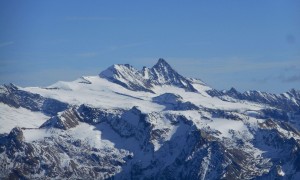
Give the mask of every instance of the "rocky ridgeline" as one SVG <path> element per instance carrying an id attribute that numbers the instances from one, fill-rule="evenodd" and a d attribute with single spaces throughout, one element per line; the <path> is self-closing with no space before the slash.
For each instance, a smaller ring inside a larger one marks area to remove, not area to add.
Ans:
<path id="1" fill-rule="evenodd" d="M 0 102 L 15 108 L 25 108 L 35 112 L 41 112 L 51 117 L 37 129 L 15 127 L 9 134 L 0 134 L 0 179 L 7 179 L 175 179 L 298 179 L 300 175 L 300 133 L 297 124 L 297 114 L 300 110 L 299 91 L 294 90 L 278 95 L 256 91 L 241 93 L 233 89 L 226 91 L 219 91 L 211 89 L 205 91 L 213 100 L 218 99 L 233 104 L 237 102 L 254 103 L 258 105 L 264 105 L 264 108 L 249 111 L 239 107 L 230 109 L 222 108 L 207 108 L 188 101 L 179 93 L 173 93 L 169 92 L 155 95 L 150 101 L 166 108 L 161 111 L 143 112 L 137 105 L 130 108 L 101 108 L 86 104 L 74 105 L 51 98 L 25 91 L 11 84 L 0 87 Z M 100 73 L 101 77 L 135 92 L 139 91 L 155 93 L 152 88 L 156 86 L 168 85 L 183 89 L 187 92 L 200 93 L 193 85 L 195 80 L 185 78 L 177 73 L 165 60 L 161 59 L 151 68 L 143 68 L 140 72 L 129 65 L 115 65 Z M 88 79 L 83 79 L 78 83 L 87 84 L 93 84 Z M 292 118 L 295 124 L 291 123 Z"/>

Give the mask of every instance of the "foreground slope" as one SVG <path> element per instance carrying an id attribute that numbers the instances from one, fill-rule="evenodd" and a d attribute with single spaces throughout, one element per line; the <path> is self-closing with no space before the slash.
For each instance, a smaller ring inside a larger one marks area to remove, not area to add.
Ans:
<path id="1" fill-rule="evenodd" d="M 27 178 L 32 179 L 51 178 L 124 179 L 264 179 L 282 178 L 287 179 L 298 179 L 300 175 L 299 122 L 299 92 L 295 90 L 283 95 L 274 95 L 262 93 L 240 93 L 236 91 L 217 91 L 208 86 L 200 80 L 182 77 L 162 58 L 151 68 L 144 68 L 140 71 L 129 65 L 115 65 L 110 67 L 98 76 L 83 77 L 71 82 L 59 82 L 45 88 L 33 87 L 22 88 L 11 85 L 3 87 L 0 95 L 0 108 L 5 107 L 12 112 L 19 112 L 40 113 L 40 118 L 36 122 L 37 116 L 28 116 L 25 122 L 35 122 L 41 126 L 36 128 L 22 124 L 9 132 L 0 136 L 0 178 Z M 7 113 L 2 113 L 1 122 L 20 121 L 27 115 L 9 118 Z M 12 127 L 6 126 L 6 131 Z"/>

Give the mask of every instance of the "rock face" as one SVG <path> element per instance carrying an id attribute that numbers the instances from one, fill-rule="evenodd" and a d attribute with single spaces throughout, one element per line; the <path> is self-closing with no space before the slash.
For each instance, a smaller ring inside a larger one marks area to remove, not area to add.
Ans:
<path id="1" fill-rule="evenodd" d="M 285 93 L 279 95 L 265 92 L 255 91 L 247 91 L 243 93 L 238 92 L 236 89 L 232 88 L 230 90 L 226 91 L 209 90 L 208 93 L 212 96 L 213 96 L 221 98 L 225 98 L 227 96 L 238 100 L 242 100 L 255 102 L 263 104 L 267 104 L 274 107 L 281 109 L 288 112 L 292 111 L 296 112 L 300 112 L 300 107 L 299 109 L 300 101 L 300 91 L 293 89 Z"/>
<path id="2" fill-rule="evenodd" d="M 68 137 L 67 134 L 61 133 L 60 130 L 58 136 L 54 135 L 39 141 L 27 143 L 21 140 L 22 133 L 22 129 L 13 129 L 9 136 L 1 138 L 1 145 L 1 165 L 0 167 L 1 179 L 5 178 L 12 179 L 47 179 L 54 178 L 58 179 L 65 178 L 70 178 L 72 179 L 80 177 L 89 179 L 98 178 L 104 179 L 111 176 L 119 171 L 120 167 L 124 163 L 127 155 L 126 152 L 108 148 L 104 149 L 98 149 L 91 147 L 88 143 Z M 14 163 L 12 168 L 10 165 L 12 160 Z"/>
<path id="3" fill-rule="evenodd" d="M 22 107 L 28 109 L 32 111 L 40 111 L 48 115 L 56 115 L 58 111 L 59 112 L 64 110 L 67 109 L 68 105 L 69 104 L 58 101 L 57 99 L 45 98 L 38 94 L 34 94 L 29 92 L 18 89 L 19 88 L 12 84 L 8 84 L 10 85 L 6 85 L 0 86 L 0 102 L 17 108 Z"/>
<path id="4" fill-rule="evenodd" d="M 74 82 L 60 83 L 63 88 L 54 89 L 49 88 L 37 89 L 42 94 L 34 93 L 32 89 L 20 89 L 13 85 L 5 85 L 0 88 L 0 102 L 7 104 L 13 109 L 20 107 L 35 111 L 51 114 L 51 117 L 38 128 L 22 127 L 16 127 L 6 134 L 0 134 L 0 179 L 296 179 L 300 179 L 300 140 L 299 91 L 293 90 L 280 95 L 257 92 L 251 92 L 241 93 L 234 89 L 227 91 L 218 91 L 208 87 L 198 80 L 185 78 L 172 69 L 164 60 L 160 59 L 152 68 L 145 68 L 141 71 L 137 71 L 131 65 L 115 65 L 101 73 L 99 77 L 83 77 Z"/>
<path id="5" fill-rule="evenodd" d="M 41 128 L 45 127 L 49 127 L 49 126 L 65 130 L 75 127 L 78 125 L 79 125 L 80 118 L 77 112 L 74 108 L 70 108 L 72 109 L 69 109 L 60 114 L 61 115 L 54 116 L 43 124 L 42 123 Z"/>
<path id="6" fill-rule="evenodd" d="M 163 59 L 159 59 L 157 63 L 151 68 L 143 68 L 142 73 L 142 74 L 144 78 L 149 80 L 151 84 L 160 85 L 171 85 L 182 88 L 188 91 L 196 92 L 197 91 L 191 84 L 189 80 L 179 74 Z"/>

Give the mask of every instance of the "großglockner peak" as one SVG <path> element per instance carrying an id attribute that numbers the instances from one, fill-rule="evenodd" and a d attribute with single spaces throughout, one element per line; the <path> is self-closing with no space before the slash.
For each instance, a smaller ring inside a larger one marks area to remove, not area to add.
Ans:
<path id="1" fill-rule="evenodd" d="M 131 90 L 153 92 L 151 89 L 155 85 L 169 85 L 179 87 L 185 89 L 186 91 L 197 92 L 197 91 L 191 84 L 190 80 L 189 80 L 176 72 L 164 59 L 160 58 L 156 64 L 151 68 L 145 67 L 140 71 L 128 64 L 123 64 L 125 65 L 120 64 L 114 65 L 103 71 L 99 75 L 100 77 L 105 78 L 110 81 L 118 84 L 122 86 Z"/>
<path id="2" fill-rule="evenodd" d="M 73 81 L 60 81 L 47 87 L 21 87 L 12 84 L 0 86 L 0 179 L 163 179 L 291 179 L 296 180 L 300 179 L 300 91 L 293 89 L 286 93 L 276 94 L 257 91 L 247 91 L 242 93 L 233 88 L 227 91 L 218 91 L 208 86 L 198 79 L 185 78 L 179 74 L 164 60 L 160 59 L 153 67 L 137 70 L 128 64 L 122 65 L 113 65 L 98 75 L 81 77 Z"/>

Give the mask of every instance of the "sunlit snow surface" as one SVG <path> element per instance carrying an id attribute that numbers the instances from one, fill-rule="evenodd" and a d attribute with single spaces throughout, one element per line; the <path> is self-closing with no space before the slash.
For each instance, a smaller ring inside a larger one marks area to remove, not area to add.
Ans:
<path id="1" fill-rule="evenodd" d="M 49 117 L 40 112 L 34 112 L 27 109 L 21 107 L 19 108 L 11 107 L 5 104 L 1 103 L 0 104 L 0 134 L 3 133 L 9 133 L 15 126 L 30 128 L 37 128 L 46 121 Z"/>
<path id="2" fill-rule="evenodd" d="M 184 102 L 190 102 L 200 107 L 215 109 L 229 110 L 248 115 L 256 116 L 255 112 L 264 107 L 255 103 L 243 102 L 227 102 L 211 96 L 205 92 L 211 88 L 194 80 L 192 85 L 199 92 L 188 92 L 181 88 L 170 86 L 155 86 L 151 89 L 154 93 L 139 91 L 132 91 L 98 76 L 86 76 L 71 82 L 58 82 L 46 88 L 34 87 L 20 88 L 23 90 L 39 94 L 45 97 L 52 98 L 75 105 L 87 104 L 94 107 L 107 109 L 116 108 L 130 109 L 136 105 L 143 113 L 152 113 L 149 120 L 155 129 L 161 129 L 163 126 L 165 132 L 163 136 L 159 141 L 154 139 L 152 142 L 154 146 L 155 151 L 159 150 L 164 141 L 170 140 L 174 135 L 178 135 L 182 129 L 178 129 L 178 125 L 172 125 L 170 121 L 166 119 L 160 114 L 154 112 L 164 112 L 165 106 L 153 102 L 151 98 L 167 93 L 171 93 L 181 96 Z M 251 134 L 248 129 L 250 126 L 253 130 L 257 128 L 257 118 L 252 124 L 250 118 L 247 123 L 241 121 L 237 121 L 210 117 L 210 120 L 202 119 L 199 111 L 171 111 L 167 113 L 187 116 L 186 118 L 192 120 L 199 129 L 212 129 L 217 132 L 216 137 L 221 138 L 231 138 L 231 130 L 237 131 L 242 136 L 248 137 L 248 140 L 252 138 Z M 37 128 L 49 118 L 40 112 L 35 112 L 22 108 L 14 108 L 0 103 L 1 122 L 0 129 L 0 133 L 8 133 L 13 127 L 18 126 L 28 128 Z M 67 131 L 69 135 L 77 139 L 83 139 L 93 146 L 99 147 L 104 145 L 125 147 L 124 142 L 132 140 L 129 139 L 125 141 L 114 136 L 114 132 L 109 132 L 110 137 L 103 137 L 102 134 L 111 128 L 103 128 L 105 124 L 96 127 L 82 123 L 79 126 Z M 28 129 L 24 131 L 25 141 L 34 141 L 38 138 L 42 138 L 46 136 L 50 136 L 63 132 L 55 132 L 46 129 L 34 130 Z M 136 147 L 130 151 L 137 153 Z M 119 143 L 114 144 L 115 140 Z"/>
<path id="3" fill-rule="evenodd" d="M 260 105 L 252 103 L 246 102 L 241 103 L 237 102 L 236 103 L 223 101 L 215 97 L 210 97 L 205 91 L 210 87 L 194 83 L 193 85 L 200 93 L 188 92 L 183 89 L 172 86 L 156 86 L 152 89 L 155 93 L 139 91 L 131 91 L 117 84 L 109 82 L 109 81 L 98 76 L 91 76 L 87 77 L 83 77 L 72 82 L 58 82 L 48 87 L 49 88 L 31 87 L 24 88 L 22 89 L 34 93 L 40 94 L 43 96 L 56 99 L 76 105 L 85 104 L 91 105 L 95 107 L 112 108 L 122 108 L 129 109 L 137 105 L 143 112 L 147 113 L 155 111 L 162 111 L 165 107 L 152 102 L 153 97 L 166 93 L 180 94 L 183 98 L 184 101 L 189 101 L 197 105 L 214 109 L 235 110 L 258 110 L 262 108 Z M 91 83 L 82 83 L 87 81 Z"/>
<path id="4" fill-rule="evenodd" d="M 152 98 L 165 93 L 172 93 L 180 95 L 185 102 L 188 101 L 198 106 L 214 109 L 218 109 L 235 111 L 246 114 L 251 112 L 253 114 L 257 111 L 263 108 L 261 105 L 248 102 L 229 102 L 221 100 L 218 98 L 209 96 L 205 91 L 212 88 L 195 82 L 193 85 L 199 92 L 188 92 L 181 88 L 170 86 L 155 86 L 151 89 L 154 93 L 139 91 L 131 91 L 117 84 L 108 81 L 98 76 L 89 76 L 87 77 L 83 77 L 71 82 L 58 82 L 46 88 L 32 87 L 24 88 L 24 90 L 40 94 L 46 97 L 57 99 L 61 101 L 70 103 L 74 105 L 87 104 L 91 106 L 103 108 L 120 108 L 129 109 L 137 105 L 141 111 L 147 113 L 164 111 L 165 107 L 152 101 Z M 249 137 L 247 138 L 252 140 L 252 136 L 248 129 L 247 123 L 253 129 L 257 129 L 257 119 L 251 124 L 251 119 L 246 123 L 239 121 L 225 119 L 213 118 L 210 121 L 202 119 L 198 111 L 179 111 L 175 112 L 168 112 L 185 116 L 192 120 L 199 129 L 212 129 L 218 132 L 215 137 L 224 138 L 222 137 L 231 138 L 230 130 L 235 130 L 241 136 Z M 155 128 L 163 127 L 169 129 L 163 138 L 165 142 L 170 139 L 177 132 L 177 126 L 171 125 L 170 122 L 161 117 L 155 117 L 151 122 Z M 87 134 L 97 132 L 100 134 L 87 136 L 92 138 L 87 138 L 87 140 L 95 144 L 99 143 L 99 139 L 102 139 L 101 135 L 101 131 L 107 131 L 103 128 L 95 129 L 92 126 L 83 128 Z M 81 125 L 73 130 L 72 129 L 73 135 L 79 134 L 78 138 L 82 132 L 80 128 L 86 125 Z M 158 142 L 159 141 L 153 141 L 155 151 L 159 149 L 163 143 L 163 141 Z M 112 142 L 117 139 L 114 139 L 107 138 Z M 85 130 L 90 129 L 90 131 Z"/>
<path id="5" fill-rule="evenodd" d="M 87 104 L 94 107 L 110 109 L 108 108 L 119 108 L 130 109 L 134 106 L 138 106 L 141 111 L 146 113 L 157 112 L 164 112 L 165 106 L 152 102 L 152 98 L 165 93 L 172 93 L 180 95 L 185 102 L 188 101 L 198 106 L 214 109 L 218 109 L 235 111 L 246 114 L 255 112 L 263 108 L 261 105 L 248 102 L 229 102 L 221 100 L 218 98 L 209 96 L 205 91 L 210 89 L 210 87 L 197 83 L 192 84 L 199 92 L 188 92 L 183 89 L 172 86 L 154 86 L 152 89 L 154 93 L 139 91 L 131 91 L 117 84 L 108 81 L 98 76 L 89 76 L 87 77 L 83 77 L 71 82 L 58 82 L 46 88 L 34 87 L 28 87 L 22 89 L 30 92 L 40 94 L 45 97 L 52 98 L 75 105 Z M 171 113 L 184 115 L 189 119 L 193 120 L 199 129 L 206 128 L 216 129 L 219 132 L 218 137 L 231 137 L 230 130 L 233 130 L 249 134 L 247 126 L 241 121 L 213 118 L 209 121 L 201 119 L 198 111 L 181 111 Z M 163 118 L 153 118 L 156 120 L 151 122 L 156 127 L 162 127 L 169 128 L 169 132 L 165 138 L 165 140 L 169 140 L 176 131 L 177 127 L 172 125 Z M 159 149 L 162 142 L 158 142 L 154 141 L 155 150 Z M 255 123 L 252 123 L 252 128 L 256 128 L 257 124 L 255 120 Z M 94 140 L 101 139 L 100 133 Z M 90 129 L 93 127 L 85 128 L 86 129 Z"/>
<path id="6" fill-rule="evenodd" d="M 24 88 L 24 90 L 40 94 L 46 97 L 50 97 L 61 101 L 70 103 L 74 105 L 87 104 L 95 107 L 110 108 L 122 108 L 129 109 L 134 106 L 138 106 L 145 112 L 160 111 L 164 109 L 164 106 L 151 102 L 151 97 L 155 96 L 154 94 L 145 92 L 138 91 L 136 92 L 128 90 L 121 86 L 110 82 L 97 76 L 92 76 L 90 77 L 83 77 L 87 80 L 91 82 L 91 84 L 82 83 L 82 78 L 72 82 L 59 82 L 52 85 L 45 89 L 37 87 L 32 87 Z"/>
<path id="7" fill-rule="evenodd" d="M 140 142 L 137 137 L 122 137 L 109 121 L 105 121 L 98 124 L 92 125 L 82 122 L 75 127 L 65 130 L 55 128 L 27 129 L 23 130 L 25 142 L 34 142 L 41 141 L 47 137 L 54 138 L 67 137 L 75 140 L 79 140 L 92 147 L 99 149 L 121 150 L 133 156 L 133 162 L 143 159 L 144 165 L 150 164 L 154 157 L 159 159 L 166 166 L 173 162 L 180 152 L 180 148 L 186 146 L 186 141 L 185 136 L 191 131 L 191 126 L 182 121 L 172 122 L 168 116 L 182 116 L 193 123 L 193 128 L 206 132 L 214 138 L 223 143 L 225 148 L 232 149 L 236 148 L 238 140 L 243 140 L 244 145 L 239 148 L 244 152 L 249 154 L 257 162 L 266 164 L 270 160 L 262 157 L 267 149 L 260 149 L 252 144 L 255 139 L 255 135 L 260 133 L 260 125 L 267 121 L 264 119 L 259 119 L 261 116 L 261 109 L 269 108 L 267 106 L 247 101 L 230 100 L 228 101 L 215 97 L 211 97 L 206 91 L 212 89 L 198 81 L 192 81 L 192 85 L 199 92 L 189 92 L 183 89 L 173 86 L 161 85 L 154 85 L 151 89 L 154 93 L 142 91 L 132 91 L 98 76 L 83 77 L 71 82 L 58 82 L 46 88 L 36 87 L 19 88 L 48 98 L 52 98 L 73 105 L 80 105 L 85 104 L 96 108 L 111 109 L 122 109 L 129 110 L 136 106 L 144 113 L 148 113 L 146 121 L 151 124 L 151 130 L 152 136 L 154 131 L 159 132 L 157 137 L 155 136 L 149 140 L 153 148 L 153 154 L 141 149 Z M 21 108 L 14 108 L 0 103 L 0 133 L 7 133 L 15 126 L 30 128 L 37 128 L 49 118 L 41 113 L 28 110 Z M 200 108 L 196 110 L 168 110 L 164 104 L 153 100 L 156 97 L 166 93 L 171 93 L 180 98 L 181 102 L 190 102 Z M 134 127 L 138 127 L 140 118 L 130 113 L 121 117 Z M 222 110 L 227 111 L 238 117 L 238 119 L 213 116 L 214 110 Z M 298 140 L 300 136 L 276 126 L 275 129 L 287 138 L 294 138 Z M 212 148 L 207 148 L 208 154 L 204 159 L 203 167 L 204 177 L 206 172 L 209 168 L 209 164 L 212 153 Z M 284 176 L 286 172 L 284 168 L 278 170 L 279 175 Z M 125 172 L 130 168 L 130 163 L 122 167 Z M 172 142 L 169 148 L 173 146 L 172 153 L 169 153 L 168 142 Z M 250 168 L 257 168 L 254 162 Z M 62 115 L 61 111 L 58 115 Z"/>

